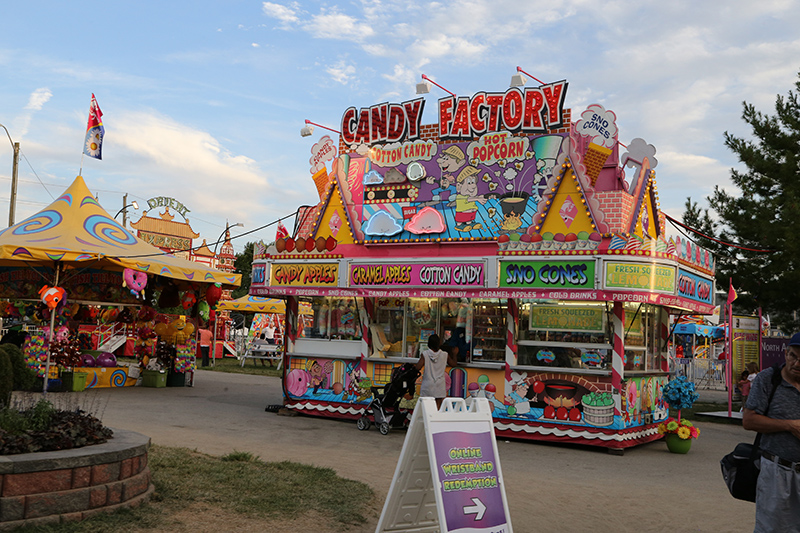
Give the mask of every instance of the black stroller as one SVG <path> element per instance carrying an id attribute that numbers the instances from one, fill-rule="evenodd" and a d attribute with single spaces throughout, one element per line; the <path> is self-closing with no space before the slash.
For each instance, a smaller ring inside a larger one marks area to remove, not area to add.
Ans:
<path id="1" fill-rule="evenodd" d="M 370 426 L 370 420 L 367 414 L 372 413 L 373 422 L 378 428 L 381 434 L 386 435 L 391 428 L 399 428 L 404 426 L 407 419 L 405 411 L 400 411 L 399 404 L 406 393 L 413 395 L 415 391 L 415 382 L 419 375 L 414 363 L 405 363 L 392 370 L 390 382 L 383 387 L 372 387 L 373 398 L 366 408 L 364 413 L 357 421 L 358 430 L 368 430 Z"/>

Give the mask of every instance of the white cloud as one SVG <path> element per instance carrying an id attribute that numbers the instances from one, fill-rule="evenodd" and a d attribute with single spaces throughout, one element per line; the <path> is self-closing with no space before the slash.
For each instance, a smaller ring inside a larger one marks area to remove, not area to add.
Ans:
<path id="1" fill-rule="evenodd" d="M 47 88 L 39 88 L 34 91 L 30 96 L 28 103 L 25 107 L 25 109 L 34 110 L 38 111 L 42 109 L 43 105 L 48 102 L 53 95 L 51 91 Z"/>
<path id="2" fill-rule="evenodd" d="M 332 78 L 336 82 L 345 85 L 352 80 L 356 72 L 355 66 L 351 64 L 347 64 L 344 60 L 340 60 L 336 64 L 326 67 L 326 71 Z"/>
<path id="3" fill-rule="evenodd" d="M 345 40 L 349 40 L 357 42 L 362 42 L 367 38 L 372 36 L 376 33 L 371 26 L 362 22 L 355 18 L 339 12 L 334 7 L 329 13 L 324 7 L 320 14 L 312 16 L 311 20 L 305 25 L 305 29 L 311 33 L 314 38 Z"/>
<path id="4" fill-rule="evenodd" d="M 115 151 L 125 168 L 136 168 L 140 177 L 137 184 L 143 191 L 159 191 L 158 195 L 172 195 L 177 198 L 185 198 L 184 203 L 195 211 L 224 217 L 233 212 L 256 214 L 259 206 L 273 189 L 268 182 L 267 176 L 250 157 L 232 152 L 211 134 L 177 122 L 169 117 L 150 112 L 134 112 L 118 111 L 113 125 L 107 125 L 104 153 L 107 157 Z"/>
<path id="5" fill-rule="evenodd" d="M 299 18 L 297 13 L 298 9 L 298 5 L 294 2 L 287 6 L 269 2 L 263 2 L 262 7 L 264 14 L 272 18 L 278 19 L 281 22 L 286 26 L 298 22 Z"/>
<path id="6" fill-rule="evenodd" d="M 255 43 L 251 43 L 251 46 L 254 48 L 259 48 L 260 46 L 260 44 L 253 42 Z"/>

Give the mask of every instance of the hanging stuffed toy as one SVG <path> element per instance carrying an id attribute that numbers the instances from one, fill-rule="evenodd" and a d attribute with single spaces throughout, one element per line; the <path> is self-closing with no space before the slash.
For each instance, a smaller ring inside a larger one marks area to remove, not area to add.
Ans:
<path id="1" fill-rule="evenodd" d="M 198 315 L 204 322 L 208 322 L 210 318 L 210 307 L 208 303 L 204 301 L 198 302 Z"/>
<path id="2" fill-rule="evenodd" d="M 142 293 L 147 284 L 147 273 L 137 271 L 127 268 L 123 272 L 123 287 L 129 288 L 131 293 L 136 297 L 144 297 Z"/>
<path id="3" fill-rule="evenodd" d="M 183 294 L 181 301 L 182 308 L 187 311 L 194 306 L 197 301 L 197 298 L 194 291 L 188 290 Z"/>
<path id="4" fill-rule="evenodd" d="M 50 287 L 45 285 L 39 290 L 39 294 L 43 303 L 46 304 L 49 309 L 55 309 L 62 301 L 66 299 L 66 291 L 60 287 Z"/>

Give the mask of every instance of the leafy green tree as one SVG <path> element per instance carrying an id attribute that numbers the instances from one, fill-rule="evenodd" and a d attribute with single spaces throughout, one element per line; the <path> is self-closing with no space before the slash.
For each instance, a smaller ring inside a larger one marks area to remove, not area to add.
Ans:
<path id="1" fill-rule="evenodd" d="M 744 101 L 742 118 L 752 129 L 752 136 L 743 139 L 725 131 L 725 145 L 734 152 L 747 170 L 731 169 L 731 180 L 739 190 L 738 194 L 731 193 L 717 186 L 709 200 L 711 208 L 718 216 L 720 224 L 719 239 L 738 244 L 741 248 L 725 247 L 717 252 L 717 274 L 721 287 L 727 288 L 729 276 L 740 296 L 735 305 L 742 311 L 752 311 L 759 307 L 770 314 L 773 322 L 788 332 L 795 331 L 800 325 L 796 315 L 800 293 L 800 164 L 800 76 L 786 97 L 777 95 L 774 115 L 766 115 Z"/>
<path id="2" fill-rule="evenodd" d="M 242 280 L 241 285 L 232 292 L 232 297 L 235 299 L 239 298 L 248 294 L 251 282 L 251 273 L 255 243 L 248 241 L 242 253 L 237 254 L 234 262 L 235 272 L 242 275 Z"/>

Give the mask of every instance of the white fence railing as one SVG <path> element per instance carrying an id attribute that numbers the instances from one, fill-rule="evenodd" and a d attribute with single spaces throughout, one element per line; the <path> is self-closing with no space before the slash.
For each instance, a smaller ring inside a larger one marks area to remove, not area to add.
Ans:
<path id="1" fill-rule="evenodd" d="M 671 360 L 671 369 L 677 377 L 683 375 L 690 381 L 695 383 L 696 388 L 700 389 L 719 390 L 726 390 L 725 369 L 728 360 L 687 358 L 675 358 Z"/>

